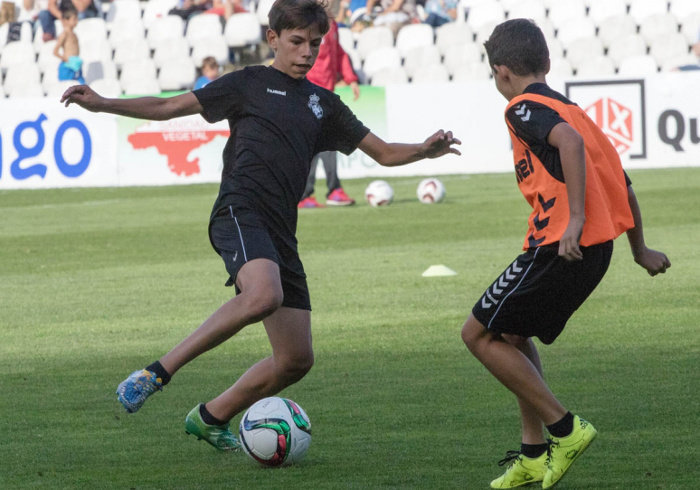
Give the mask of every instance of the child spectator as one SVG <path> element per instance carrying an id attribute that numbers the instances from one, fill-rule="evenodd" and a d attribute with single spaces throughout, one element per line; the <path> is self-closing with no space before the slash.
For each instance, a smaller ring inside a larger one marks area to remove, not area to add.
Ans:
<path id="1" fill-rule="evenodd" d="M 69 80 L 75 80 L 83 84 L 85 83 L 82 73 L 82 60 L 79 55 L 79 41 L 74 29 L 78 22 L 78 14 L 75 7 L 71 6 L 62 11 L 62 15 L 61 22 L 63 26 L 63 31 L 59 36 L 54 49 L 54 55 L 60 58 L 62 61 L 58 68 L 58 79 L 62 81 Z"/>
<path id="2" fill-rule="evenodd" d="M 219 77 L 220 72 L 220 68 L 218 63 L 216 59 L 212 56 L 208 56 L 203 59 L 201 69 L 201 75 L 196 81 L 194 86 L 194 90 L 201 88 L 205 86 L 210 82 L 214 80 Z"/>

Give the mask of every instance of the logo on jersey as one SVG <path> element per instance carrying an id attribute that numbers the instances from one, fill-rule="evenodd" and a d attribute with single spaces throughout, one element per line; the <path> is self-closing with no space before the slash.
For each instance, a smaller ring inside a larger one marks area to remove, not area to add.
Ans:
<path id="1" fill-rule="evenodd" d="M 525 103 L 523 103 L 515 110 L 515 114 L 518 115 L 523 122 L 528 122 L 530 118 L 531 114 L 531 112 L 527 107 Z"/>
<path id="2" fill-rule="evenodd" d="M 323 116 L 323 110 L 320 104 L 320 98 L 317 94 L 312 94 L 309 98 L 308 106 L 313 112 L 317 119 L 321 119 Z"/>
<path id="3" fill-rule="evenodd" d="M 282 91 L 273 89 L 267 88 L 267 93 L 284 96 L 286 96 L 286 91 Z"/>

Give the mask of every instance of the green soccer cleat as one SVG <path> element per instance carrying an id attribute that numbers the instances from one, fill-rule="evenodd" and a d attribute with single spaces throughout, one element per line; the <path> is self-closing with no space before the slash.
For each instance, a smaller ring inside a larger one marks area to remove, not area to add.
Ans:
<path id="1" fill-rule="evenodd" d="M 597 435 L 596 429 L 588 422 L 578 416 L 574 416 L 574 428 L 571 434 L 565 437 L 551 437 L 547 470 L 543 481 L 542 488 L 545 489 L 552 488 L 564 475 L 571 465 L 587 448 Z"/>
<path id="2" fill-rule="evenodd" d="M 238 451 L 241 447 L 240 443 L 236 437 L 229 429 L 229 423 L 222 425 L 208 425 L 202 419 L 200 413 L 200 404 L 190 411 L 185 420 L 185 430 L 187 434 L 196 436 L 198 440 L 203 440 L 210 444 L 217 449 L 223 451 Z"/>
<path id="3" fill-rule="evenodd" d="M 491 488 L 502 489 L 524 486 L 543 481 L 547 468 L 547 452 L 536 458 L 530 458 L 523 455 L 518 451 L 507 451 L 506 457 L 499 462 L 499 467 L 511 462 L 504 474 L 494 480 L 490 484 Z"/>

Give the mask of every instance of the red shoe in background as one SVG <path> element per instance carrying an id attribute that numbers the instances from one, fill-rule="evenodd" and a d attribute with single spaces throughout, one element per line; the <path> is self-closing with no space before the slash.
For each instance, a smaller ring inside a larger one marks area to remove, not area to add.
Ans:
<path id="1" fill-rule="evenodd" d="M 306 198 L 301 200 L 298 204 L 298 208 L 320 208 L 325 207 L 317 201 L 314 196 L 310 196 Z"/>
<path id="2" fill-rule="evenodd" d="M 331 192 L 331 194 L 327 197 L 326 204 L 329 206 L 347 206 L 355 204 L 355 200 L 351 199 L 345 192 L 342 188 L 337 188 Z"/>

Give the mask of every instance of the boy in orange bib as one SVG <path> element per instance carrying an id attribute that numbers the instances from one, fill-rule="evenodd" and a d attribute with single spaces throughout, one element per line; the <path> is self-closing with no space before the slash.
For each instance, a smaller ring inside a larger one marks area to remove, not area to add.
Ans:
<path id="1" fill-rule="evenodd" d="M 515 259 L 478 300 L 462 329 L 462 339 L 475 357 L 503 384 L 516 395 L 520 407 L 522 426 L 522 445 L 520 451 L 510 451 L 501 464 L 510 463 L 504 474 L 491 482 L 491 488 L 509 488 L 541 481 L 543 489 L 553 487 L 598 433 L 592 424 L 568 411 L 556 398 L 543 380 L 541 362 L 531 337 L 537 336 L 544 344 L 551 344 L 562 331 L 567 321 L 600 282 L 610 262 L 615 238 L 626 232 L 636 262 L 652 275 L 665 272 L 671 264 L 665 254 L 645 247 L 640 210 L 629 180 L 623 169 L 618 155 L 608 139 L 582 109 L 547 85 L 545 79 L 550 65 L 548 49 L 542 31 L 530 20 L 512 19 L 497 26 L 488 40 L 484 43 L 497 88 L 509 102 L 505 116 L 512 142 L 516 176 L 519 188 L 532 208 L 522 254 Z M 545 439 L 545 426 L 550 437 Z"/>

